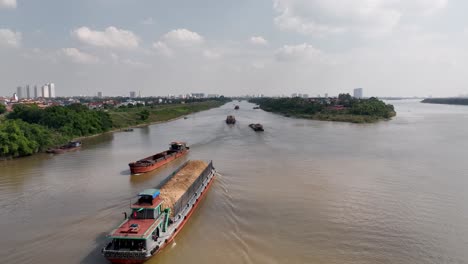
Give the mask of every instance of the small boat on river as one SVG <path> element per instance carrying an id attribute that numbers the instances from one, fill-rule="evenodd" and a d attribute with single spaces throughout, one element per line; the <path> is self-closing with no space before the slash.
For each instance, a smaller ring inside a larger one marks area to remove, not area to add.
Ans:
<path id="1" fill-rule="evenodd" d="M 212 163 L 194 160 L 185 163 L 164 180 L 162 184 L 153 189 L 148 189 L 139 193 L 137 201 L 131 205 L 131 212 L 129 216 L 125 213 L 125 219 L 119 226 L 108 235 L 109 241 L 102 250 L 102 255 L 112 263 L 123 263 L 140 264 L 157 254 L 165 247 L 173 241 L 176 236 L 182 229 L 198 206 L 201 200 L 206 194 L 214 181 L 216 173 Z"/>
<path id="2" fill-rule="evenodd" d="M 234 109 L 237 110 L 239 110 L 239 105 L 236 105 Z"/>
<path id="3" fill-rule="evenodd" d="M 256 124 L 249 124 L 249 128 L 250 126 L 254 131 L 258 132 L 260 131 L 264 131 L 264 129 L 262 125 L 258 123 Z"/>
<path id="4" fill-rule="evenodd" d="M 229 115 L 228 117 L 227 115 L 226 122 L 228 124 L 235 124 L 236 122 L 236 120 L 234 116 L 233 115 Z"/>
<path id="5" fill-rule="evenodd" d="M 46 153 L 57 154 L 61 154 L 67 152 L 76 150 L 81 148 L 82 143 L 79 141 L 70 141 L 70 142 L 66 144 L 56 148 L 50 148 L 46 150 Z"/>
<path id="6" fill-rule="evenodd" d="M 149 172 L 158 168 L 183 156 L 188 153 L 189 149 L 185 142 L 172 142 L 169 149 L 165 151 L 156 154 L 137 161 L 135 162 L 129 163 L 130 170 L 132 174 L 137 174 Z"/>

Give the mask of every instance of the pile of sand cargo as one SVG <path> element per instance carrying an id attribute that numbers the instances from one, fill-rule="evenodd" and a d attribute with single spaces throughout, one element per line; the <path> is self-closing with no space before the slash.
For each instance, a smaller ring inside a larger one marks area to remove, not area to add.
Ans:
<path id="1" fill-rule="evenodd" d="M 160 189 L 160 197 L 163 201 L 162 208 L 171 208 L 171 217 L 174 213 L 174 205 L 184 194 L 187 190 L 204 170 L 208 165 L 205 161 L 197 160 L 191 160 L 165 184 Z"/>

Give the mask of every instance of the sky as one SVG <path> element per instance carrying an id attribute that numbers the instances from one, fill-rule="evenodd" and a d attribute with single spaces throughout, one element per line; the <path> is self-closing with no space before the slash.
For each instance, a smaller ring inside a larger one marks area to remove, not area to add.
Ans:
<path id="1" fill-rule="evenodd" d="M 57 96 L 96 95 L 98 91 L 110 96 L 128 95 L 130 91 L 140 92 L 142 96 L 175 95 L 198 92 L 231 96 L 248 94 L 287 95 L 294 93 L 306 93 L 311 96 L 349 92 L 358 87 L 363 87 L 365 96 L 456 96 L 468 93 L 468 18 L 465 13 L 468 8 L 468 1 L 460 0 L 199 0 L 79 0 L 0 0 L 0 95 L 12 95 L 17 86 L 40 85 L 50 82 L 55 83 Z"/>

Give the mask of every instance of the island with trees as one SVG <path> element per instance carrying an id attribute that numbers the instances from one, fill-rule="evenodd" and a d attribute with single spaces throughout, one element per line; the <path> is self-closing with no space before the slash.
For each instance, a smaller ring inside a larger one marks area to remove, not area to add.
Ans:
<path id="1" fill-rule="evenodd" d="M 43 152 L 48 148 L 64 144 L 72 139 L 101 134 L 107 132 L 135 126 L 147 125 L 170 120 L 192 113 L 218 107 L 222 105 L 230 99 L 224 98 L 189 102 L 176 102 L 168 104 L 143 104 L 114 106 L 110 105 L 104 105 L 97 109 L 90 109 L 89 105 L 81 103 L 76 103 L 64 106 L 58 105 L 41 108 L 36 105 L 20 104 L 14 105 L 12 112 L 0 116 L 0 159 L 7 159 L 31 155 L 39 152 Z M 1 112 L 5 109 L 0 107 Z"/>
<path id="2" fill-rule="evenodd" d="M 396 115 L 393 105 L 385 103 L 377 98 L 373 97 L 366 99 L 357 99 L 348 94 L 341 94 L 336 98 L 301 98 L 297 97 L 293 98 L 255 98 L 250 100 L 250 102 L 258 104 L 260 108 L 266 111 L 282 114 L 286 116 L 291 116 L 310 119 L 328 121 L 334 121 L 358 123 L 369 123 L 376 122 L 380 120 L 388 120 Z"/>
<path id="3" fill-rule="evenodd" d="M 468 98 L 427 98 L 422 101 L 422 103 L 439 104 L 459 105 L 468 105 Z"/>

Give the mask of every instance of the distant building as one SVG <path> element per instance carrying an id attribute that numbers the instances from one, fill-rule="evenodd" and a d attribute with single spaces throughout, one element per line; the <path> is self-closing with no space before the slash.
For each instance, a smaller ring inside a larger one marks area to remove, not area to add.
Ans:
<path id="1" fill-rule="evenodd" d="M 13 96 L 13 100 L 17 102 L 19 101 L 19 99 L 16 92 L 15 94 L 14 92 Z"/>
<path id="2" fill-rule="evenodd" d="M 49 98 L 54 98 L 56 97 L 55 90 L 55 85 L 54 83 L 50 83 L 46 86 L 48 86 Z"/>
<path id="3" fill-rule="evenodd" d="M 26 97 L 27 99 L 31 99 L 30 87 L 28 84 L 26 87 Z"/>
<path id="4" fill-rule="evenodd" d="M 302 94 L 302 97 L 305 98 L 309 98 L 309 95 L 307 94 Z"/>
<path id="5" fill-rule="evenodd" d="M 19 86 L 18 85 L 16 94 L 18 98 L 19 99 L 20 99 L 24 98 L 23 87 Z"/>
<path id="6" fill-rule="evenodd" d="M 356 88 L 355 90 L 354 88 L 353 94 L 354 98 L 363 98 L 363 88 Z"/>
<path id="7" fill-rule="evenodd" d="M 325 93 L 324 96 L 326 98 L 328 98 L 328 93 Z"/>
<path id="8" fill-rule="evenodd" d="M 42 96 L 39 96 L 38 92 L 38 88 L 36 84 L 34 87 L 34 98 L 37 98 Z"/>
<path id="9" fill-rule="evenodd" d="M 290 97 L 294 98 L 298 96 L 297 93 L 294 93 L 290 95 L 292 96 Z"/>
<path id="10" fill-rule="evenodd" d="M 103 93 L 102 92 L 98 92 L 97 95 L 97 97 L 102 98 L 103 97 Z"/>
<path id="11" fill-rule="evenodd" d="M 135 98 L 136 96 L 136 92 L 134 91 L 130 91 L 130 92 L 129 96 L 130 94 L 130 98 Z"/>
<path id="12" fill-rule="evenodd" d="M 46 85 L 43 85 L 42 88 L 42 97 L 45 98 L 49 98 L 49 87 L 46 83 Z"/>
<path id="13" fill-rule="evenodd" d="M 193 93 L 190 95 L 194 98 L 204 98 L 205 96 L 205 94 L 203 93 Z"/>

